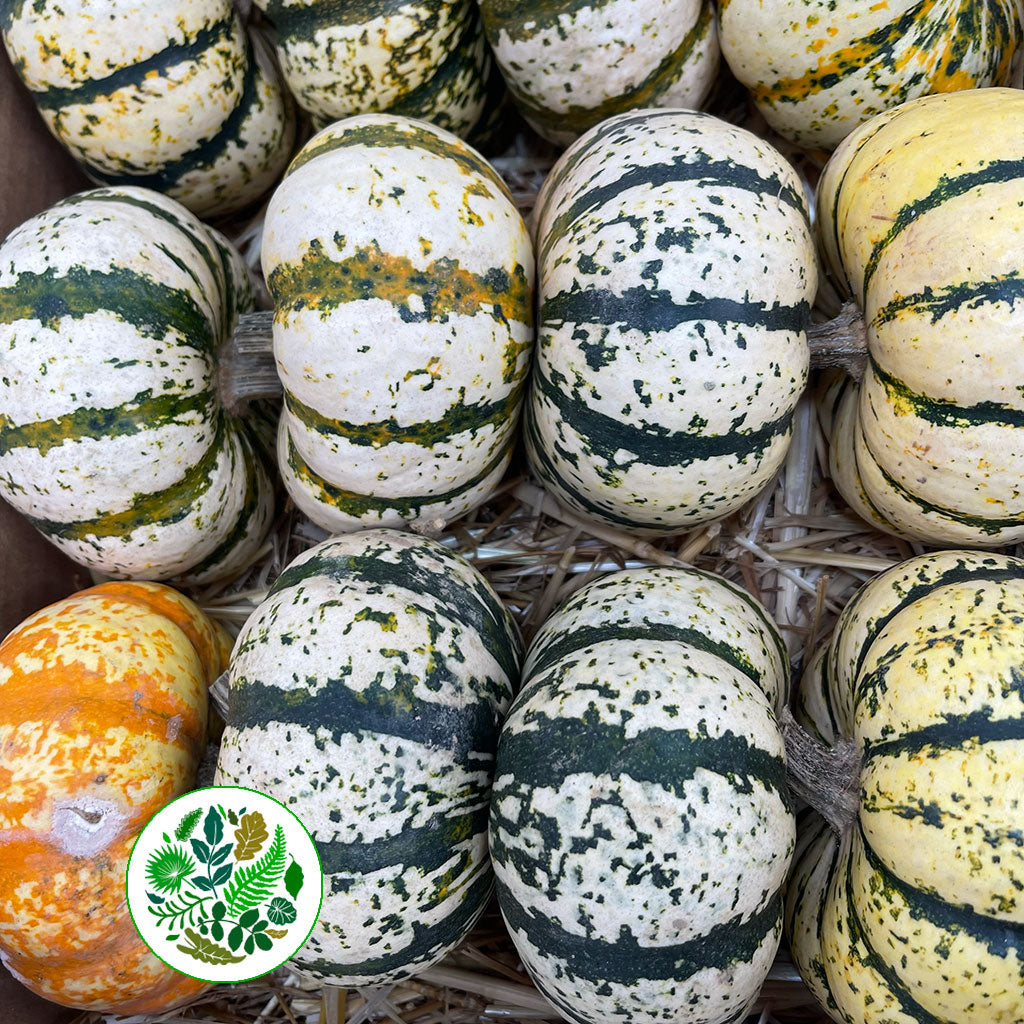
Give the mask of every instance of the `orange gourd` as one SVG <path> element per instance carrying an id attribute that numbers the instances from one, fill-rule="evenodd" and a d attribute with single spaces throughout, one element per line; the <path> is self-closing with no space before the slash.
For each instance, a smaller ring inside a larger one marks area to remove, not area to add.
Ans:
<path id="1" fill-rule="evenodd" d="M 140 1014 L 168 1008 L 199 992 L 205 984 L 167 968 L 143 944 L 128 913 L 125 890 L 126 863 L 138 832 L 163 805 L 191 788 L 207 740 L 207 688 L 226 665 L 231 640 L 196 605 L 169 587 L 153 583 L 108 583 L 77 593 L 30 616 L 0 644 L 0 960 L 31 990 L 56 1002 L 84 1009 Z"/>

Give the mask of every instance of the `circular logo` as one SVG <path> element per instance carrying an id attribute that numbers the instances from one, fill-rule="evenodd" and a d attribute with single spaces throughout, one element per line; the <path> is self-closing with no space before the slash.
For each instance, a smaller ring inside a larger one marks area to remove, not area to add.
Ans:
<path id="1" fill-rule="evenodd" d="M 307 939 L 318 919 L 322 898 L 323 875 L 315 845 L 300 820 L 287 807 L 254 790 L 229 785 L 194 790 L 164 807 L 149 821 L 136 840 L 127 867 L 127 901 L 134 924 L 150 950 L 167 965 L 188 976 L 211 982 L 239 982 L 270 972 L 294 955 Z"/>

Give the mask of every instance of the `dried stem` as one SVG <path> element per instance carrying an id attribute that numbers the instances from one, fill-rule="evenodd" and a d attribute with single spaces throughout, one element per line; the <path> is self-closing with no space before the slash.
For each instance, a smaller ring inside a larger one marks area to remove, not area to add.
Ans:
<path id="1" fill-rule="evenodd" d="M 831 747 L 821 744 L 799 725 L 788 708 L 784 708 L 781 719 L 787 758 L 787 780 L 792 791 L 819 812 L 839 836 L 844 835 L 856 819 L 859 805 L 859 790 L 861 770 L 861 756 L 852 740 L 843 740 Z"/>
<path id="2" fill-rule="evenodd" d="M 836 318 L 822 324 L 812 324 L 807 333 L 811 354 L 811 365 L 815 368 L 841 368 L 857 380 L 862 380 L 867 360 L 868 348 L 867 328 L 863 315 L 854 302 L 845 302 Z"/>
<path id="3" fill-rule="evenodd" d="M 241 415 L 250 401 L 262 398 L 279 398 L 283 393 L 274 358 L 272 332 L 273 314 L 267 310 L 241 314 L 233 336 L 223 345 L 220 355 L 217 387 L 223 406 L 233 415 Z"/>

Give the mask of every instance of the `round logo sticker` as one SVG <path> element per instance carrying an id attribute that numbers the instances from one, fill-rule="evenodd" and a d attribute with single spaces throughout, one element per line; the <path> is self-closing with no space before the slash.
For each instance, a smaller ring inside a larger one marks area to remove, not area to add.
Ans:
<path id="1" fill-rule="evenodd" d="M 294 955 L 305 942 L 318 919 L 322 897 L 322 873 L 316 847 L 301 821 L 287 807 L 256 791 L 235 786 L 219 786 L 192 791 L 162 808 L 140 832 L 127 866 L 127 902 L 135 926 L 154 955 L 179 972 L 208 982 L 239 982 L 270 972 Z"/>

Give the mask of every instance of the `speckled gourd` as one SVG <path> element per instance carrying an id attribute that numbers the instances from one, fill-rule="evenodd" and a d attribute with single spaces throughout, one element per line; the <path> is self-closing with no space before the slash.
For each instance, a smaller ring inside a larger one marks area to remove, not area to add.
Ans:
<path id="1" fill-rule="evenodd" d="M 437 962 L 463 939 L 492 895 L 493 879 L 487 853 L 487 818 L 497 734 L 517 681 L 521 648 L 514 622 L 478 571 L 437 542 L 390 530 L 372 530 L 331 539 L 309 550 L 289 565 L 243 627 L 232 656 L 228 708 L 216 782 L 252 787 L 290 806 L 314 838 L 324 872 L 324 899 L 318 924 L 292 963 L 304 973 L 342 985 L 382 984 L 413 975 Z"/>
<path id="2" fill-rule="evenodd" d="M 0 495 L 73 559 L 110 576 L 161 579 L 181 576 L 197 583 L 230 576 L 251 558 L 270 526 L 274 497 L 257 438 L 245 422 L 224 412 L 214 387 L 218 351 L 253 298 L 245 265 L 226 240 L 174 201 L 153 191 L 129 187 L 91 190 L 68 198 L 20 225 L 0 247 Z"/>
<path id="3" fill-rule="evenodd" d="M 998 547 L 1024 539 L 1024 457 L 1020 442 L 1024 411 L 1020 382 L 1024 377 L 1024 293 L 1019 242 L 1024 225 L 1024 94 L 1020 90 L 986 89 L 921 98 L 884 113 L 856 130 L 833 155 L 818 185 L 818 229 L 824 259 L 840 287 L 853 297 L 866 323 L 868 358 L 863 381 L 840 384 L 829 389 L 825 420 L 830 438 L 830 472 L 843 496 L 858 513 L 878 528 L 932 544 Z"/>
<path id="4" fill-rule="evenodd" d="M 280 175 L 290 155 L 294 134 L 291 102 L 266 42 L 245 27 L 231 0 L 53 0 L 11 0 L 0 5 L 0 29 L 15 70 L 30 91 L 47 126 L 99 184 L 140 186 L 166 193 L 203 217 L 227 213 L 257 200 Z"/>
<path id="5" fill-rule="evenodd" d="M 801 725 L 827 747 L 851 741 L 860 759 L 853 778 L 834 778 L 837 788 L 852 782 L 853 812 L 834 828 L 812 808 L 798 818 L 798 845 L 787 896 L 786 929 L 795 965 L 830 1017 L 841 1024 L 975 1024 L 1017 1024 L 1020 1020 L 1024 965 L 1024 845 L 1021 838 L 1024 821 L 1024 713 L 1021 666 L 1024 661 L 1024 561 L 999 554 L 951 550 L 913 558 L 869 581 L 845 608 L 830 642 L 821 647 L 802 679 L 794 712 Z"/>
<path id="6" fill-rule="evenodd" d="M 700 108 L 713 86 L 719 68 L 719 47 L 715 6 L 712 0 L 595 0 L 568 4 L 537 0 L 479 0 L 485 30 L 514 99 L 530 124 L 549 140 L 566 145 L 589 128 L 615 114 L 632 109 L 650 107 Z"/>
<path id="7" fill-rule="evenodd" d="M 792 414 L 806 382 L 808 363 L 806 333 L 818 275 L 802 185 L 790 166 L 767 142 L 709 115 L 690 111 L 652 110 L 619 115 L 592 129 L 563 155 L 542 187 L 535 216 L 539 273 L 538 347 L 526 419 L 527 453 L 533 470 L 560 501 L 590 518 L 641 533 L 671 533 L 730 514 L 768 484 L 784 458 L 791 434 Z"/>
<path id="8" fill-rule="evenodd" d="M 777 714 L 788 699 L 787 657 L 780 637 L 763 606 L 719 577 L 699 571 L 662 568 L 616 572 L 581 589 L 545 622 L 527 653 L 521 691 L 512 705 L 499 740 L 489 828 L 501 912 L 531 978 L 563 1017 L 578 1024 L 661 1022 L 676 1024 L 714 1024 L 742 1020 L 756 997 L 776 953 L 782 929 L 782 890 L 794 845 L 794 823 Z"/>
<path id="9" fill-rule="evenodd" d="M 475 151 L 453 135 L 427 123 L 385 114 L 369 114 L 340 121 L 317 134 L 297 156 L 268 206 L 261 261 L 274 301 L 273 345 L 286 400 L 278 434 L 280 468 L 291 497 L 310 518 L 331 532 L 457 517 L 491 493 L 509 462 L 533 340 L 533 253 L 527 230 L 500 177 Z"/>
<path id="10" fill-rule="evenodd" d="M 883 111 L 922 95 L 1010 84 L 1012 58 L 1022 38 L 1022 0 L 889 0 L 880 4 L 854 0 L 719 0 L 722 52 L 733 73 L 749 90 L 758 108 L 775 131 L 806 148 L 833 149 L 860 124 Z"/>
<path id="11" fill-rule="evenodd" d="M 12 974 L 40 996 L 85 1011 L 158 1014 L 199 993 L 205 984 L 170 969 L 149 951 L 132 922 L 125 896 L 126 863 L 140 829 L 167 803 L 192 788 L 207 739 L 207 688 L 227 664 L 230 638 L 193 603 L 167 586 L 149 583 L 107 583 L 73 595 L 28 617 L 0 645 L 0 960 Z"/>
<path id="12" fill-rule="evenodd" d="M 362 113 L 386 112 L 429 121 L 473 142 L 488 130 L 506 91 L 484 36 L 475 0 L 255 0 L 276 28 L 275 44 L 288 87 L 319 129 L 338 119 Z"/>

